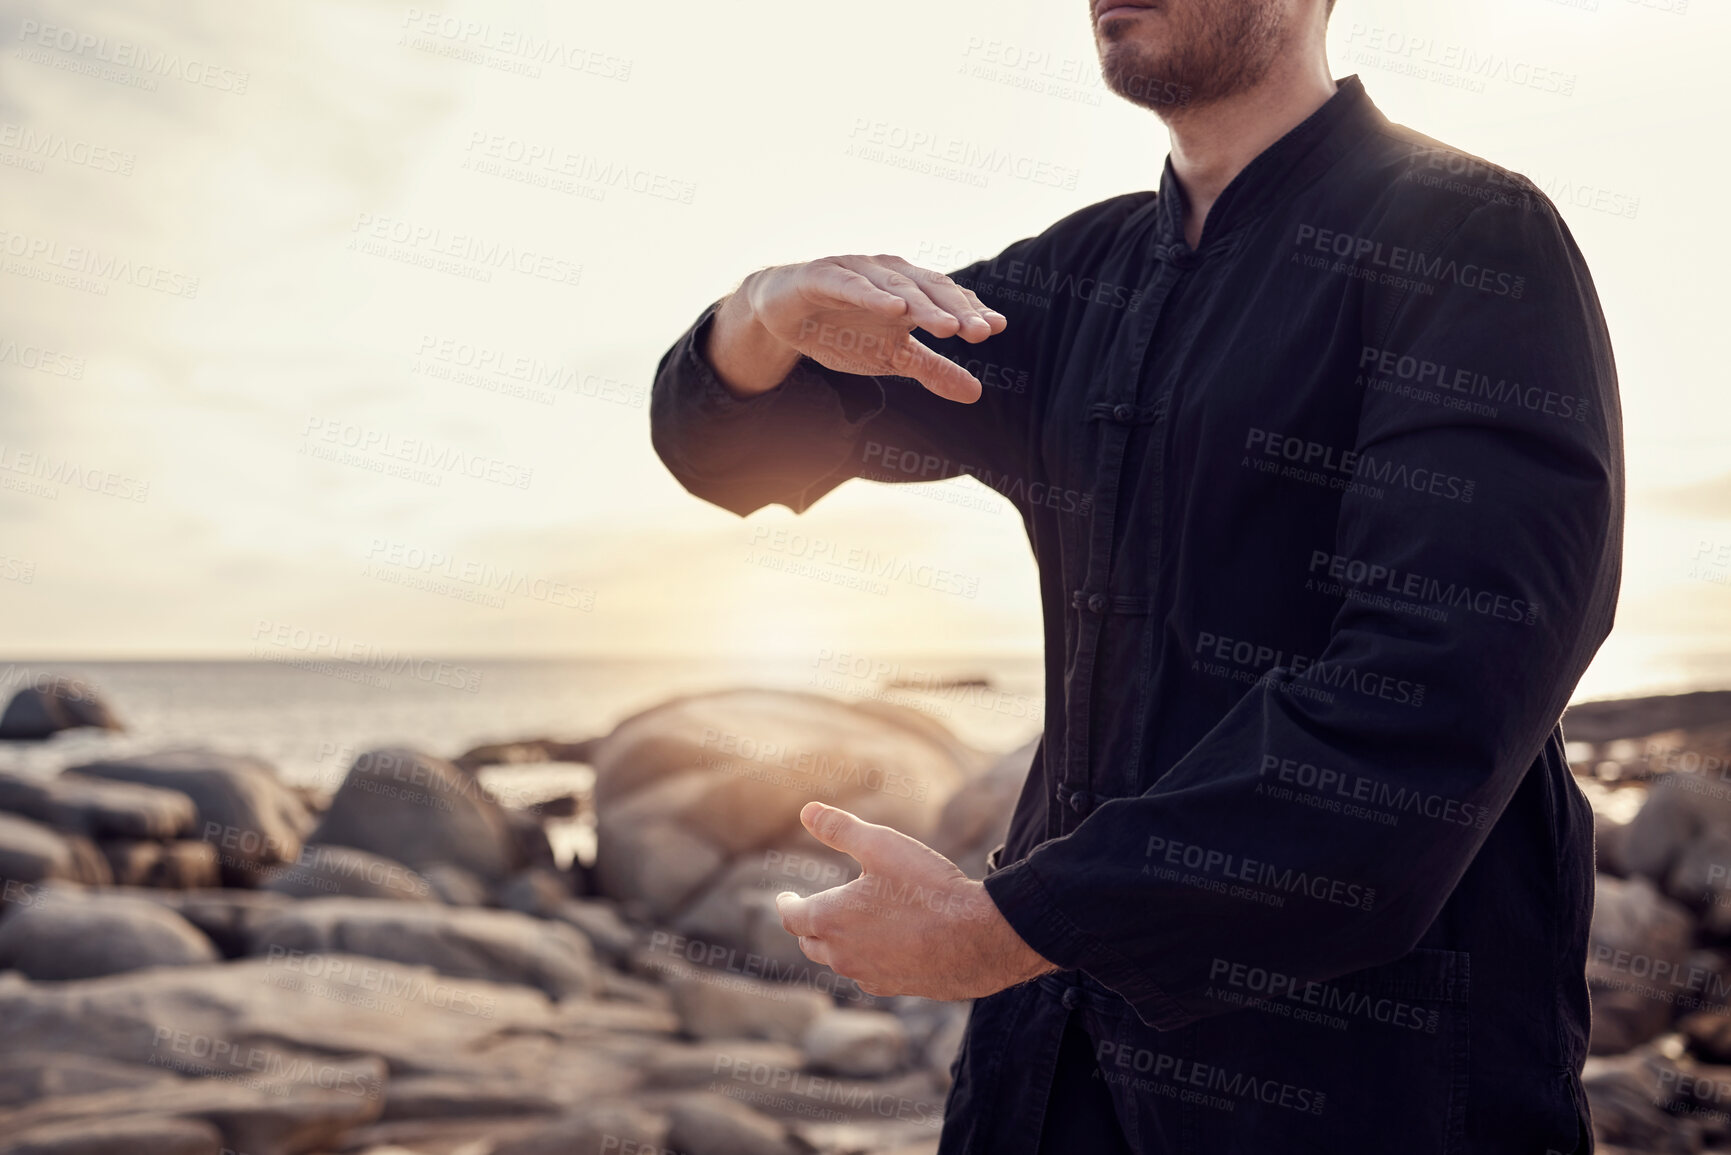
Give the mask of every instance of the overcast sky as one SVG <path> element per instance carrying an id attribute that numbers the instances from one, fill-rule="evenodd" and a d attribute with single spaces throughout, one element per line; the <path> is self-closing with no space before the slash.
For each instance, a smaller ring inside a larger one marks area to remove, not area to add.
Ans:
<path id="1" fill-rule="evenodd" d="M 1167 139 L 1158 120 L 1102 91 L 1084 0 L 1053 4 L 919 0 L 428 4 L 87 1 L 0 5 L 0 600 L 0 654 L 16 657 L 245 656 L 314 635 L 438 655 L 1038 651 L 1035 569 L 1014 512 L 969 480 L 913 490 L 852 482 L 799 519 L 777 506 L 745 521 L 687 496 L 652 454 L 644 402 L 657 358 L 703 306 L 755 267 L 840 252 L 892 252 L 947 270 L 1036 231 L 1079 206 L 1157 183 Z M 1726 392 L 1725 43 L 1731 43 L 1731 8 L 1686 0 L 1339 0 L 1330 40 L 1335 75 L 1357 74 L 1391 118 L 1525 173 L 1552 193 L 1590 263 L 1612 330 L 1623 385 L 1630 493 L 1626 579 L 1618 627 L 1582 694 L 1731 681 L 1731 404 Z M 958 180 L 849 154 L 873 132 L 1022 157 L 1033 176 Z M 813 547 L 785 530 L 907 561 L 909 576 L 861 591 L 783 568 Z M 556 60 L 522 53 L 527 38 L 558 45 Z M 404 467 L 401 457 L 430 456 L 461 468 Z"/>

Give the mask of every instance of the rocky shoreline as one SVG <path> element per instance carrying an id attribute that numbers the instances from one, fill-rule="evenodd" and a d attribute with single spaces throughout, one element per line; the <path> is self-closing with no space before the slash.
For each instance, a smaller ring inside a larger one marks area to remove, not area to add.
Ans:
<path id="1" fill-rule="evenodd" d="M 402 747 L 361 752 L 334 793 L 291 787 L 263 760 L 211 750 L 171 750 L 74 766 L 54 777 L 0 776 L 0 1155 L 660 1155 L 913 1155 L 933 1152 L 966 1005 L 873 997 L 803 957 L 773 911 L 778 891 L 816 892 L 852 878 L 857 868 L 798 827 L 799 807 L 816 797 L 922 837 L 978 877 L 1019 792 L 1032 747 L 996 758 L 968 747 L 930 718 L 903 707 L 779 691 L 742 690 L 673 699 L 588 740 L 534 739 L 477 748 L 448 759 Z M 1587 969 L 1595 1006 L 1587 1084 L 1602 1153 L 1731 1151 L 1731 694 L 1586 705 L 1564 718 L 1572 762 L 1598 813 L 1599 896 Z M 91 688 L 71 682 L 23 691 L 4 715 L 37 738 L 69 725 L 119 725 Z M 551 762 L 585 762 L 595 770 L 593 792 L 512 806 L 483 774 Z M 578 817 L 595 827 L 594 862 L 558 862 L 546 824 Z"/>

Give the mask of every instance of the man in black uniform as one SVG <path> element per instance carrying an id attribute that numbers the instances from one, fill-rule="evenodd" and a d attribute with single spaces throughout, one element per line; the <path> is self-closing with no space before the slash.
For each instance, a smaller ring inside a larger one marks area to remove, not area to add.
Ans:
<path id="1" fill-rule="evenodd" d="M 1593 885 L 1591 813 L 1567 770 L 1558 718 L 1612 621 L 1619 579 L 1623 488 L 1620 417 L 1610 340 L 1584 260 L 1552 204 L 1526 179 L 1387 121 L 1354 76 L 1333 80 L 1323 52 L 1328 0 L 1101 0 L 1091 14 L 1107 84 L 1165 120 L 1172 142 L 1158 190 L 1108 198 L 947 277 L 892 256 L 844 256 L 758 271 L 702 314 L 661 360 L 650 405 L 656 451 L 689 491 L 742 515 L 777 501 L 799 512 L 850 477 L 916 482 L 972 474 L 1017 505 L 1041 568 L 1048 722 L 1007 836 L 980 884 L 917 841 L 814 802 L 801 817 L 816 836 L 860 859 L 865 874 L 845 887 L 778 902 L 806 954 L 878 992 L 975 999 L 943 1125 L 943 1155 L 1077 1151 L 1531 1155 L 1591 1150 L 1581 1072 L 1589 1026 L 1584 964 Z"/>

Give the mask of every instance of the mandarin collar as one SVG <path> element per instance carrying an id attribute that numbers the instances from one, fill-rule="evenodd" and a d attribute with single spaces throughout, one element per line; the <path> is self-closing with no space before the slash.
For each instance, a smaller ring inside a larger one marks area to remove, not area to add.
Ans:
<path id="1" fill-rule="evenodd" d="M 1312 180 L 1368 134 L 1387 122 L 1368 95 L 1359 77 L 1355 74 L 1336 80 L 1337 91 L 1313 113 L 1257 155 L 1229 183 L 1211 209 L 1201 238 L 1203 250 L 1212 250 Z M 1156 227 L 1162 243 L 1185 249 L 1182 221 L 1187 201 L 1168 154 L 1158 190 Z"/>

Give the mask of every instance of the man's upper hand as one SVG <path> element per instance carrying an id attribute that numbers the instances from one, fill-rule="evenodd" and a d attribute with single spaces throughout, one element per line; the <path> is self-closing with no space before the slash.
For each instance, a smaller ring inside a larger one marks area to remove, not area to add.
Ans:
<path id="1" fill-rule="evenodd" d="M 957 336 L 973 344 L 1004 331 L 1008 320 L 945 274 L 916 266 L 899 257 L 848 255 L 765 269 L 750 275 L 720 309 L 708 356 L 720 377 L 735 394 L 750 395 L 775 387 L 800 353 L 838 372 L 911 377 L 942 398 L 967 403 L 980 399 L 983 383 L 955 362 L 931 350 L 911 335 L 916 327 L 942 338 Z"/>

